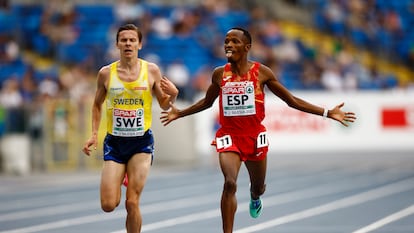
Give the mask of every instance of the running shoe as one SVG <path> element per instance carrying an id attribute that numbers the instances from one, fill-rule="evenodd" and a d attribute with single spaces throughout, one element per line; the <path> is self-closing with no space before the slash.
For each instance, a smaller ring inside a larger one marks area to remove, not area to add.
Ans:
<path id="1" fill-rule="evenodd" d="M 256 200 L 251 199 L 250 202 L 249 206 L 250 212 L 250 216 L 253 218 L 257 218 L 261 215 L 262 211 L 262 202 L 260 198 L 259 198 Z"/>
<path id="2" fill-rule="evenodd" d="M 122 183 L 126 188 L 128 185 L 128 177 L 126 173 L 125 176 Z"/>

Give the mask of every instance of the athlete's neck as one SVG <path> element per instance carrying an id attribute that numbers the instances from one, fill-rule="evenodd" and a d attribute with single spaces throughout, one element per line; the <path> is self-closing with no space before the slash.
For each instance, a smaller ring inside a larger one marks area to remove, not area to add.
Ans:
<path id="1" fill-rule="evenodd" d="M 135 72 L 138 68 L 139 61 L 138 58 L 130 59 L 122 59 L 122 57 L 119 64 L 119 68 L 123 69 L 129 73 L 135 73 Z"/>
<path id="2" fill-rule="evenodd" d="M 232 73 L 238 75 L 238 76 L 242 76 L 248 73 L 248 72 L 250 68 L 250 62 L 247 60 L 242 60 L 235 62 L 231 62 L 231 67 Z"/>

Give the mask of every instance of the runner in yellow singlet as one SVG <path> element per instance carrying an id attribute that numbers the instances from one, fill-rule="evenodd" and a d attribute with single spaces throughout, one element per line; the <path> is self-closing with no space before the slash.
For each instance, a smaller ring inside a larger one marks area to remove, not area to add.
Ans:
<path id="1" fill-rule="evenodd" d="M 86 155 L 90 155 L 92 145 L 95 151 L 98 143 L 97 138 L 102 111 L 102 106 L 106 100 L 107 132 L 103 145 L 104 149 L 104 165 L 102 171 L 100 190 L 101 203 L 102 211 L 111 212 L 119 205 L 121 198 L 121 184 L 126 173 L 128 177 L 125 206 L 127 212 L 126 223 L 126 229 L 128 233 L 134 233 L 141 232 L 142 220 L 139 205 L 141 194 L 145 184 L 152 160 L 154 145 L 154 140 L 151 129 L 152 117 L 152 97 L 155 96 L 161 108 L 165 110 L 169 108 L 171 103 L 175 101 L 178 94 L 178 90 L 173 83 L 161 75 L 161 71 L 157 65 L 138 58 L 138 52 L 142 46 L 142 33 L 133 23 L 119 27 L 116 37 L 116 43 L 121 59 L 101 68 L 97 76 L 97 88 L 92 108 L 92 136 L 86 141 L 83 150 Z"/>

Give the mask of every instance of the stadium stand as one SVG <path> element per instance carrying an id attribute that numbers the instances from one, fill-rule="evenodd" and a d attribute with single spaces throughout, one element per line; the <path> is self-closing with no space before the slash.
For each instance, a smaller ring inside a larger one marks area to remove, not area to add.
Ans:
<path id="1" fill-rule="evenodd" d="M 92 74 L 96 73 L 97 68 L 116 59 L 116 51 L 114 47 L 114 31 L 118 25 L 127 22 L 136 23 L 144 32 L 144 47 L 140 55 L 159 64 L 164 71 L 178 69 L 168 69 L 174 65 L 181 64 L 188 73 L 188 83 L 179 88 L 186 90 L 182 98 L 191 99 L 196 92 L 204 89 L 194 83 L 201 83 L 197 77 L 205 78 L 206 70 L 225 62 L 222 50 L 222 40 L 226 30 L 234 26 L 244 26 L 252 32 L 255 43 L 251 54 L 253 59 L 259 60 L 275 70 L 281 80 L 289 89 L 306 90 L 333 90 L 337 91 L 358 90 L 374 90 L 398 88 L 412 82 L 411 58 L 413 51 L 413 32 L 409 29 L 414 21 L 411 11 L 414 2 L 409 0 L 395 1 L 325 1 L 321 0 L 313 1 L 304 0 L 288 1 L 292 7 L 306 9 L 315 21 L 306 25 L 295 22 L 288 18 L 280 19 L 266 9 L 266 5 L 256 5 L 248 1 L 243 4 L 232 1 L 202 1 L 198 4 L 169 5 L 144 1 L 125 0 L 114 4 L 107 1 L 100 3 L 82 3 L 75 1 L 56 1 L 52 3 L 32 1 L 5 3 L 0 12 L 1 67 L 0 74 L 0 86 L 8 79 L 15 78 L 21 82 L 26 73 L 30 70 L 37 85 L 46 77 L 50 77 L 61 86 L 59 78 L 63 67 L 72 67 L 79 63 Z"/>
<path id="2" fill-rule="evenodd" d="M 235 5 L 231 0 L 221 4 L 202 4 L 183 6 L 176 6 L 157 4 L 151 4 L 151 1 L 125 1 L 131 6 L 137 8 L 137 17 L 134 22 L 145 29 L 145 46 L 141 53 L 144 57 L 155 58 L 165 70 L 171 63 L 180 62 L 187 67 L 192 78 L 205 65 L 212 67 L 223 62 L 223 56 L 219 53 L 222 36 L 229 27 L 242 25 L 252 30 L 256 40 L 262 44 L 263 48 L 280 52 L 279 47 L 292 46 L 287 40 L 293 40 L 294 49 L 299 51 L 299 57 L 294 61 L 286 61 L 279 55 L 270 54 L 254 57 L 266 63 L 277 62 L 278 64 L 267 64 L 280 69 L 281 80 L 291 89 L 328 89 L 322 85 L 304 85 L 303 76 L 304 63 L 314 63 L 320 53 L 317 47 L 305 43 L 308 37 L 323 38 L 313 31 L 303 27 L 296 29 L 298 34 L 305 29 L 306 36 L 287 38 L 285 34 L 294 31 L 297 26 L 281 21 L 273 23 L 270 15 L 259 23 L 253 17 L 242 5 Z M 57 10 L 45 5 L 35 4 L 12 4 L 2 14 L 1 32 L 6 32 L 7 37 L 18 38 L 19 46 L 25 51 L 29 50 L 42 57 L 48 57 L 58 63 L 66 65 L 76 63 L 89 62 L 93 70 L 114 58 L 108 55 L 114 39 L 110 34 L 114 27 L 124 20 L 117 15 L 116 4 L 66 4 L 66 10 Z M 408 27 L 402 27 L 407 36 L 397 41 L 389 40 L 385 30 L 378 29 L 377 36 L 369 38 L 366 31 L 350 26 L 344 20 L 335 22 L 326 16 L 330 6 L 329 1 L 296 1 L 300 5 L 314 10 L 316 27 L 335 36 L 348 35 L 355 46 L 360 47 L 386 48 L 386 53 L 399 52 L 397 56 L 407 62 L 410 55 L 407 48 L 411 43 Z M 3 65 L 1 76 L 2 80 L 14 73 L 21 77 L 27 67 L 21 59 Z M 355 88 L 368 89 L 395 88 L 397 84 L 395 78 L 398 74 L 387 73 L 388 80 L 382 84 L 372 81 L 372 85 L 360 84 Z M 405 0 L 397 4 L 386 1 L 376 1 L 378 12 L 385 12 L 389 9 L 398 10 L 406 9 L 411 1 Z M 348 7 L 343 1 L 332 1 L 338 4 L 339 9 L 346 14 Z M 336 60 L 339 51 L 330 51 L 330 60 Z M 276 30 L 285 30 L 282 32 L 271 32 L 272 23 Z M 331 44 L 343 42 L 331 40 Z M 19 25 L 10 30 L 11 25 Z M 377 43 L 371 43 L 375 37 Z M 312 64 L 317 67 L 322 64 Z M 404 15 L 410 15 L 405 11 Z M 313 69 L 325 69 L 323 67 Z M 258 29 L 253 28 L 257 25 Z"/>
<path id="3" fill-rule="evenodd" d="M 311 1 L 305 0 L 296 1 L 299 6 L 309 9 L 312 9 L 314 24 L 317 28 L 326 33 L 332 34 L 333 36 L 346 38 L 359 48 L 368 50 L 376 55 L 384 58 L 395 63 L 403 64 L 406 68 L 410 69 L 410 77 L 414 68 L 414 31 L 410 29 L 414 23 L 414 1 L 410 0 L 393 1 L 381 0 L 360 1 L 356 0 L 347 1 L 339 0 L 332 1 L 322 0 Z"/>

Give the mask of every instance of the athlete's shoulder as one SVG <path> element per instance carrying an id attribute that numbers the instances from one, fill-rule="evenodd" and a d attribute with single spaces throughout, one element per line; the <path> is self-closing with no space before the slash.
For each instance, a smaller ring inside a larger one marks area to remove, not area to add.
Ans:
<path id="1" fill-rule="evenodd" d="M 215 67 L 213 71 L 213 75 L 217 75 L 220 74 L 220 75 L 224 72 L 225 66 L 226 65 L 223 65 Z"/>
<path id="2" fill-rule="evenodd" d="M 272 80 L 278 80 L 278 79 L 273 70 L 269 67 L 268 66 L 261 63 L 260 62 L 259 73 L 259 78 L 262 82 L 266 82 Z"/>
<path id="3" fill-rule="evenodd" d="M 149 73 L 150 72 L 156 72 L 160 70 L 159 66 L 155 63 L 148 61 L 149 60 L 140 59 L 143 65 L 147 65 Z"/>
<path id="4" fill-rule="evenodd" d="M 99 76 L 109 76 L 111 68 L 111 66 L 115 63 L 110 63 L 112 64 L 108 64 L 101 67 L 98 73 Z"/>
<path id="5" fill-rule="evenodd" d="M 219 65 L 221 66 L 216 66 L 214 69 L 214 71 L 220 71 L 224 70 L 225 65 Z"/>
<path id="6" fill-rule="evenodd" d="M 109 72 L 112 66 L 116 66 L 119 62 L 119 60 L 115 60 L 117 61 L 114 61 L 105 65 L 100 68 L 99 72 Z"/>
<path id="7" fill-rule="evenodd" d="M 141 64 L 149 66 L 147 67 L 152 69 L 155 68 L 159 68 L 158 65 L 153 62 L 140 58 L 139 57 L 139 61 L 141 61 Z"/>
<path id="8" fill-rule="evenodd" d="M 274 72 L 273 72 L 271 68 L 266 65 L 261 63 L 256 63 L 259 64 L 259 72 L 260 72 L 266 75 L 267 76 L 272 76 Z"/>

